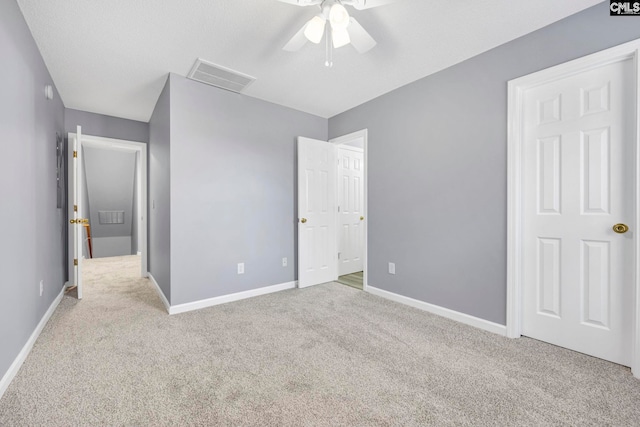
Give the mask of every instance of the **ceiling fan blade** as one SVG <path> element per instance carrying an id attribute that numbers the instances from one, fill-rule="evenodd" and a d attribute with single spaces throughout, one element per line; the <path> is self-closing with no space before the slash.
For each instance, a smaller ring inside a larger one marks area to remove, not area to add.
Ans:
<path id="1" fill-rule="evenodd" d="M 395 3 L 401 0 L 342 0 L 342 4 L 351 6 L 358 10 L 363 10 L 385 5 Z M 285 1 L 281 0 L 279 1 Z"/>
<path id="2" fill-rule="evenodd" d="M 278 0 L 278 1 L 289 4 L 300 6 L 308 6 L 317 5 L 322 3 L 322 0 Z"/>
<path id="3" fill-rule="evenodd" d="M 351 17 L 350 20 L 350 25 L 348 26 L 348 30 L 350 37 L 351 43 L 356 50 L 360 53 L 364 53 L 368 51 L 374 47 L 377 43 L 365 29 L 359 24 L 355 18 Z"/>
<path id="4" fill-rule="evenodd" d="M 297 51 L 303 47 L 307 42 L 308 40 L 305 35 L 304 32 L 308 24 L 307 21 L 301 28 L 287 43 L 283 48 L 283 50 L 292 52 Z"/>

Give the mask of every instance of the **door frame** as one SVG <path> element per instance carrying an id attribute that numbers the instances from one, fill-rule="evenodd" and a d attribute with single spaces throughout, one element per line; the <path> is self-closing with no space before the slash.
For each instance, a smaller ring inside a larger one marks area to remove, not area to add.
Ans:
<path id="1" fill-rule="evenodd" d="M 136 174 L 139 198 L 138 221 L 138 251 L 141 257 L 141 277 L 148 277 L 147 236 L 147 218 L 148 214 L 147 205 L 148 184 L 147 179 L 147 144 L 142 142 L 117 139 L 82 134 L 81 142 L 83 147 L 92 147 L 104 149 L 120 150 L 138 153 L 136 165 Z M 73 180 L 68 180 L 69 184 L 67 200 L 73 195 Z M 71 258 L 70 267 L 70 279 L 73 274 L 73 261 Z M 69 140 L 77 137 L 76 133 L 68 133 Z M 73 207 L 73 203 L 66 205 Z"/>
<path id="2" fill-rule="evenodd" d="M 368 285 L 368 223 L 369 219 L 368 214 L 368 129 L 365 128 L 361 130 L 337 137 L 329 140 L 329 142 L 338 145 L 343 145 L 346 143 L 358 138 L 363 138 L 363 155 L 364 161 L 363 188 L 363 216 L 365 217 L 363 235 L 364 233 L 363 250 L 363 291 L 367 291 Z M 336 239 L 336 252 L 339 250 L 338 243 Z M 340 233 L 336 226 L 336 234 Z M 338 260 L 336 260 L 336 268 L 338 265 Z M 336 222 L 338 214 L 336 210 Z M 338 193 L 336 188 L 336 198 Z M 336 181 L 336 186 L 338 185 L 337 180 Z"/>
<path id="3" fill-rule="evenodd" d="M 640 51 L 640 39 L 614 47 L 512 80 L 508 82 L 508 131 L 507 150 L 508 154 L 507 213 L 507 316 L 506 320 L 507 338 L 517 338 L 521 336 L 523 305 L 523 221 L 524 217 L 523 200 L 524 185 L 523 176 L 524 163 L 523 152 L 523 129 L 524 93 L 528 89 L 617 62 L 632 60 L 634 65 L 636 89 L 634 93 L 635 116 L 635 140 L 633 144 L 635 166 L 635 211 L 633 215 L 636 228 L 640 227 L 640 98 L 638 93 L 640 89 L 639 59 Z M 633 239 L 634 254 L 633 279 L 634 292 L 632 336 L 632 358 L 631 369 L 634 376 L 640 379 L 640 263 L 638 259 L 640 252 L 640 241 L 638 231 L 634 230 Z"/>

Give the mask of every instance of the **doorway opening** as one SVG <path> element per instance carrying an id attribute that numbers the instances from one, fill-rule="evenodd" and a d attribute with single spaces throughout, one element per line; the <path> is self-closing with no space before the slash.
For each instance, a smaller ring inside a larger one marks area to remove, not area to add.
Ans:
<path id="1" fill-rule="evenodd" d="M 337 282 L 360 290 L 364 288 L 365 230 L 365 190 L 364 186 L 366 173 L 364 160 L 365 150 L 366 132 L 361 131 L 330 140 L 336 146 L 337 168 L 336 174 L 337 220 L 337 235 L 336 240 L 338 248 L 337 263 L 338 278 Z"/>
<path id="2" fill-rule="evenodd" d="M 86 135 L 83 136 L 79 125 L 76 133 L 69 133 L 69 167 L 68 203 L 70 220 L 68 225 L 69 277 L 68 290 L 72 290 L 78 299 L 82 299 L 82 271 L 83 261 L 90 263 L 103 259 L 109 258 L 115 268 L 121 264 L 115 261 L 127 259 L 127 269 L 134 265 L 140 277 L 147 277 L 147 172 L 147 147 L 145 143 Z"/>

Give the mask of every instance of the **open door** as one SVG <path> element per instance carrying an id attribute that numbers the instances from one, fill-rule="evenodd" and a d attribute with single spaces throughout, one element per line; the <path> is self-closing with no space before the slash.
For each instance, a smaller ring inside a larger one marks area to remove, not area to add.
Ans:
<path id="1" fill-rule="evenodd" d="M 72 168 L 73 174 L 73 213 L 73 217 L 70 221 L 73 231 L 74 277 L 74 284 L 77 288 L 77 295 L 78 299 L 82 299 L 82 256 L 84 225 L 89 220 L 82 217 L 82 202 L 81 198 L 82 194 L 82 184 L 83 180 L 82 175 L 82 142 L 81 126 L 77 126 L 76 136 L 73 140 L 73 164 Z"/>
<path id="2" fill-rule="evenodd" d="M 336 211 L 336 188 L 335 184 L 336 168 L 335 145 L 328 142 L 299 137 L 298 144 L 298 287 L 302 288 L 327 282 L 337 280 Z"/>

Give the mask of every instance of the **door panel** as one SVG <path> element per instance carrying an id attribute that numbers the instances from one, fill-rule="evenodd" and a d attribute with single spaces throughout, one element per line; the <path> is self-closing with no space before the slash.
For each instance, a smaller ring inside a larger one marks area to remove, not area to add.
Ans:
<path id="1" fill-rule="evenodd" d="M 540 181 L 540 190 L 538 193 L 538 214 L 560 214 L 560 177 L 561 173 L 560 150 L 560 139 L 557 135 L 552 137 L 537 140 L 538 148 L 539 168 L 538 174 Z"/>
<path id="2" fill-rule="evenodd" d="M 611 227 L 617 223 L 625 223 L 634 231 L 634 153 L 632 146 L 635 131 L 633 97 L 635 90 L 633 61 L 625 60 L 532 88 L 524 93 L 524 207 L 523 252 L 524 278 L 522 331 L 525 335 L 628 366 L 631 362 L 632 282 L 633 234 L 617 234 Z"/>
<path id="3" fill-rule="evenodd" d="M 582 214 L 609 214 L 610 188 L 609 152 L 610 151 L 609 128 L 586 131 L 581 133 L 581 163 L 582 177 L 581 187 L 585 190 L 581 192 L 582 210 Z"/>
<path id="4" fill-rule="evenodd" d="M 549 315 L 558 318 L 560 317 L 560 253 L 561 239 L 546 239 L 538 238 L 538 257 L 539 262 L 538 281 L 538 312 L 542 314 Z"/>
<path id="5" fill-rule="evenodd" d="M 304 287 L 332 281 L 337 279 L 336 266 L 336 259 L 337 251 L 336 247 L 335 200 L 335 157 L 334 146 L 328 142 L 299 137 L 298 142 L 298 260 L 298 287 Z"/>
<path id="6" fill-rule="evenodd" d="M 581 291 L 583 296 L 583 300 L 581 316 L 581 321 L 587 324 L 609 328 L 609 296 L 611 292 L 610 283 L 610 279 L 612 272 L 610 269 L 610 242 L 582 241 L 581 266 Z"/>

